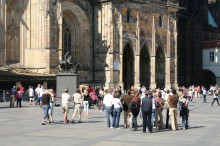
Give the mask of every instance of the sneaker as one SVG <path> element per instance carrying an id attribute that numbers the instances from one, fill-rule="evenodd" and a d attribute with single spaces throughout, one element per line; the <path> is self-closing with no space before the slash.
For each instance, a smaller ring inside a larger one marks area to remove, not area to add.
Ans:
<path id="1" fill-rule="evenodd" d="M 112 129 L 115 128 L 111 126 L 110 128 Z"/>
<path id="2" fill-rule="evenodd" d="M 119 127 L 117 128 L 116 129 L 120 130 L 118 129 L 122 129 Z"/>

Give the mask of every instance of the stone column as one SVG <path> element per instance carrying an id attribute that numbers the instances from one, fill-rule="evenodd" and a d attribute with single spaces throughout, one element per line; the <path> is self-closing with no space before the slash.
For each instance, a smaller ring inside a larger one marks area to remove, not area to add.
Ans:
<path id="1" fill-rule="evenodd" d="M 177 53 L 177 29 L 176 20 L 175 19 L 173 20 L 174 24 L 174 47 L 175 53 L 174 58 L 175 56 L 174 60 L 175 58 L 174 63 L 174 69 L 175 67 L 174 72 L 175 72 L 174 75 L 175 73 L 174 78 L 174 85 L 173 86 L 177 89 L 178 88 L 177 73 L 177 58 L 178 60 Z"/>
<path id="2" fill-rule="evenodd" d="M 151 60 L 150 66 L 151 70 L 151 75 L 150 79 L 151 77 L 150 87 L 152 88 L 156 88 L 156 73 L 155 75 L 156 70 L 155 65 L 156 63 L 155 48 L 156 50 L 155 45 L 155 24 L 154 20 L 155 22 L 155 16 L 153 12 L 152 27 L 152 45 Z"/>
<path id="3" fill-rule="evenodd" d="M 155 75 L 156 70 L 155 63 L 156 65 L 156 60 L 155 56 L 151 56 L 151 64 L 150 62 L 151 66 L 150 68 L 151 70 L 151 78 L 150 76 L 151 80 L 150 86 L 153 90 L 153 88 L 156 88 L 156 73 Z"/>
<path id="4" fill-rule="evenodd" d="M 139 31 L 140 33 L 139 27 L 140 29 L 139 24 L 139 12 L 137 12 L 137 18 L 136 33 L 137 38 L 136 42 L 136 46 L 135 55 L 136 53 L 135 58 L 135 72 L 134 76 L 135 74 L 134 81 L 134 85 L 135 89 L 138 89 L 140 84 L 140 35 Z"/>
<path id="5" fill-rule="evenodd" d="M 108 59 L 107 63 L 108 61 L 109 68 L 108 75 L 106 75 L 106 81 L 107 81 L 106 85 L 107 87 L 112 89 L 113 87 L 114 89 L 114 81 L 113 83 L 114 75 L 114 64 L 113 66 L 114 58 L 114 50 L 113 46 L 114 48 L 113 42 L 114 44 L 113 39 L 114 35 L 113 30 L 114 25 L 112 23 L 111 25 L 112 15 L 112 7 L 111 3 L 109 3 L 105 5 L 105 8 L 107 12 L 106 14 L 109 14 L 105 16 L 108 18 L 104 20 L 106 20 L 106 23 L 108 27 L 106 31 L 107 37 L 107 45 L 109 48 Z"/>
<path id="6" fill-rule="evenodd" d="M 58 56 L 59 60 L 62 60 L 62 27 L 63 19 L 61 5 L 61 1 L 59 1 L 58 8 L 58 20 L 59 34 L 58 43 L 59 41 L 58 45 L 59 43 L 58 50 Z"/>
<path id="7" fill-rule="evenodd" d="M 120 12 L 119 14 L 119 19 L 118 23 L 120 24 L 118 24 L 119 30 L 119 39 L 118 37 L 119 41 L 119 58 L 120 64 L 119 79 L 119 85 L 120 85 L 122 89 L 124 89 L 123 78 L 123 31 L 122 16 Z M 121 8 L 120 11 L 121 13 Z"/>
<path id="8" fill-rule="evenodd" d="M 171 77 L 170 68 L 171 67 L 170 64 L 170 57 L 167 57 L 166 59 L 166 63 L 165 76 L 165 87 L 166 89 L 170 89 L 171 88 L 171 84 L 170 77 Z"/>
<path id="9" fill-rule="evenodd" d="M 168 15 L 168 21 L 167 25 L 168 23 L 167 34 L 167 49 L 166 62 L 165 77 L 165 87 L 166 89 L 170 89 L 171 87 L 171 82 L 170 80 L 171 74 L 170 70 L 171 72 L 170 66 L 171 68 L 170 63 L 170 51 L 171 53 L 170 48 L 170 19 L 171 19 Z"/>
<path id="10" fill-rule="evenodd" d="M 140 77 L 140 66 L 139 68 L 140 64 L 140 55 L 136 55 L 135 58 L 135 68 L 134 66 L 135 70 L 134 85 L 135 89 L 138 89 L 140 84 L 140 79 L 139 81 Z"/>

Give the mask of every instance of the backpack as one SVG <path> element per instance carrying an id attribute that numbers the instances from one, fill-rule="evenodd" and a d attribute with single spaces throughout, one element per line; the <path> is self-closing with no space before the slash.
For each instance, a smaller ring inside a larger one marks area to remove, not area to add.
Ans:
<path id="1" fill-rule="evenodd" d="M 137 102 L 133 101 L 130 103 L 130 109 L 133 110 L 137 109 L 138 107 Z"/>

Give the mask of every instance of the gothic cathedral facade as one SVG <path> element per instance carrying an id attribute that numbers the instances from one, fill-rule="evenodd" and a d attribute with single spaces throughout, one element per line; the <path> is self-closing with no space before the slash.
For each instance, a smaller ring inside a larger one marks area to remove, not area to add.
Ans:
<path id="1" fill-rule="evenodd" d="M 133 86 L 137 87 L 140 85 L 153 88 L 157 87 L 164 88 L 177 87 L 177 22 L 176 13 L 179 8 L 178 1 L 174 0 L 123 0 L 110 0 L 106 1 L 102 0 L 1 0 L 0 15 L 0 66 L 6 68 L 20 68 L 35 73 L 53 76 L 58 73 L 57 64 L 58 60 L 63 60 L 64 55 L 69 52 L 73 58 L 73 62 L 81 64 L 78 70 L 78 80 L 79 84 L 102 84 L 109 88 L 113 88 L 115 84 L 120 84 L 125 90 Z"/>

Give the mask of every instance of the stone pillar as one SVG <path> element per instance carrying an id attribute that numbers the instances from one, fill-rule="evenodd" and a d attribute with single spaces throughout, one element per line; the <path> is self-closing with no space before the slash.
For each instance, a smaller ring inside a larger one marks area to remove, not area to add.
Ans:
<path id="1" fill-rule="evenodd" d="M 175 42 L 174 47 L 175 53 L 174 57 L 175 56 L 174 60 L 175 58 L 174 63 L 174 69 L 175 67 L 174 72 L 175 72 L 174 75 L 175 73 L 174 78 L 174 83 L 173 88 L 174 86 L 177 90 L 178 86 L 177 77 L 177 58 L 178 60 L 177 53 L 177 26 L 175 18 L 173 21 L 174 23 L 174 44 Z"/>
<path id="2" fill-rule="evenodd" d="M 111 23 L 112 17 L 112 7 L 111 3 L 107 3 L 109 4 L 106 4 L 105 9 L 107 12 L 106 14 L 110 14 L 105 16 L 108 18 L 104 20 L 106 20 L 106 23 L 108 27 L 106 31 L 107 37 L 107 46 L 109 47 L 108 62 L 107 60 L 109 67 L 109 73 L 106 78 L 107 83 L 106 84 L 107 87 L 111 89 L 114 88 L 114 62 L 113 64 L 114 60 L 114 50 L 113 46 L 114 47 L 113 43 L 114 43 L 113 39 L 114 35 L 113 30 L 114 25 Z"/>
<path id="3" fill-rule="evenodd" d="M 140 79 L 139 81 L 140 77 L 140 66 L 139 68 L 140 64 L 140 55 L 136 55 L 135 58 L 135 67 L 134 65 L 135 70 L 135 74 L 133 75 L 135 75 L 134 80 L 134 88 L 137 89 L 138 89 L 140 84 Z"/>
<path id="4" fill-rule="evenodd" d="M 136 53 L 135 60 L 135 72 L 134 85 L 135 89 L 138 89 L 140 84 L 140 35 L 139 31 L 140 33 L 139 27 L 140 29 L 139 24 L 139 12 L 137 12 L 137 18 L 136 33 L 137 38 L 136 42 L 136 46 L 135 55 Z"/>
<path id="5" fill-rule="evenodd" d="M 166 64 L 165 77 L 165 87 L 166 89 L 170 89 L 171 88 L 171 84 L 170 77 L 171 77 L 170 68 L 171 67 L 170 64 L 170 57 L 167 57 L 166 60 Z"/>
<path id="6" fill-rule="evenodd" d="M 119 84 L 124 91 L 123 77 L 123 56 L 120 52 L 119 57 L 120 61 L 120 65 L 119 78 Z"/>
<path id="7" fill-rule="evenodd" d="M 170 72 L 171 70 L 170 61 L 171 63 L 170 58 L 171 54 L 169 53 L 171 53 L 170 48 L 171 50 L 170 43 L 170 18 L 168 15 L 168 21 L 167 25 L 168 23 L 167 34 L 167 49 L 166 62 L 165 77 L 165 87 L 166 89 L 170 89 L 171 87 L 171 82 L 170 78 L 171 80 L 170 76 L 171 78 L 171 72 Z"/>
<path id="8" fill-rule="evenodd" d="M 156 88 L 156 73 L 155 75 L 156 70 L 155 66 L 156 62 L 156 58 L 155 51 L 156 47 L 155 49 L 155 24 L 154 20 L 155 22 L 155 16 L 153 12 L 152 27 L 152 48 L 151 57 L 151 61 L 150 65 L 151 71 L 150 70 L 151 74 L 151 78 L 150 76 L 151 80 L 149 81 L 151 81 L 150 86 L 152 88 Z"/>
<path id="9" fill-rule="evenodd" d="M 151 80 L 150 87 L 153 88 L 151 89 L 156 88 L 156 75 L 155 77 L 156 73 L 155 75 L 156 70 L 155 63 L 156 65 L 156 60 L 155 56 L 151 56 L 151 68 L 150 66 L 151 70 L 150 73 L 151 71 Z"/>
<path id="10" fill-rule="evenodd" d="M 124 91 L 123 76 L 123 29 L 122 20 L 122 16 L 120 12 L 119 17 L 119 23 L 118 21 L 119 25 L 118 23 L 119 31 L 119 39 L 118 37 L 119 41 L 119 58 L 120 64 L 119 79 L 119 84 Z M 120 11 L 121 13 L 121 8 Z"/>

